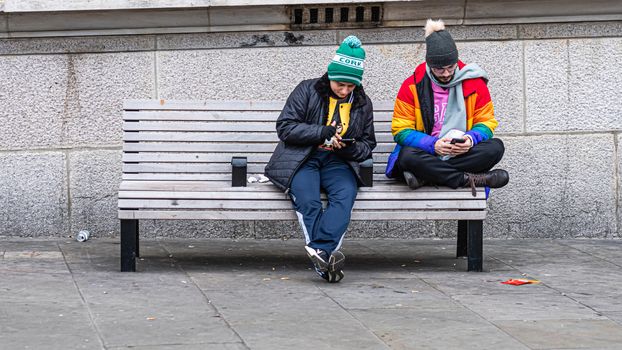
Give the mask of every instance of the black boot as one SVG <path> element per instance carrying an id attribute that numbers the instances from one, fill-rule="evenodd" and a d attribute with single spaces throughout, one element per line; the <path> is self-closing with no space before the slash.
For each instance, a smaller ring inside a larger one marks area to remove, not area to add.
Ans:
<path id="1" fill-rule="evenodd" d="M 413 173 L 408 171 L 404 171 L 403 174 L 406 183 L 409 187 L 409 188 L 414 190 L 425 185 L 424 181 L 416 177 Z"/>
<path id="2" fill-rule="evenodd" d="M 491 188 L 499 188 L 505 186 L 509 181 L 509 176 L 508 172 L 502 169 L 494 169 L 496 170 L 489 171 L 485 173 L 465 173 L 464 178 L 465 182 L 464 187 L 471 187 L 473 196 L 476 196 L 476 187 L 480 187 L 487 186 Z"/>

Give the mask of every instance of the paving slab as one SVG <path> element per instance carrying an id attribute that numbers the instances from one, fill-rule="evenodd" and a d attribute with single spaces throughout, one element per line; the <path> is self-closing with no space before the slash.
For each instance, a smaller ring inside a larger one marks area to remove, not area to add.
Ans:
<path id="1" fill-rule="evenodd" d="M 491 295 L 505 295 L 524 294 L 528 293 L 533 294 L 545 292 L 551 289 L 543 284 L 538 284 L 518 286 L 507 285 L 500 283 L 509 279 L 526 278 L 530 276 L 524 276 L 520 270 L 512 270 L 510 271 L 492 272 L 480 274 L 476 274 L 462 271 L 456 272 L 443 272 L 420 274 L 420 277 L 428 284 L 438 290 L 448 295 L 480 295 L 484 296 Z"/>
<path id="2" fill-rule="evenodd" d="M 175 343 L 188 344 L 214 342 L 222 343 L 239 342 L 240 340 L 205 297 L 186 275 L 175 268 L 163 263 L 156 269 L 174 269 L 175 273 L 154 274 L 150 273 L 126 274 L 118 272 L 91 272 L 87 274 L 74 274 L 76 283 L 88 304 L 88 308 L 93 315 L 94 321 L 106 342 L 106 346 L 129 346 L 152 345 Z M 71 267 L 80 268 L 77 264 Z"/>
<path id="3" fill-rule="evenodd" d="M 331 285 L 320 286 L 322 291 L 342 307 L 346 309 L 393 308 L 442 309 L 451 309 L 458 306 L 451 298 L 428 285 L 420 279 L 414 278 L 359 278 L 359 275 L 352 276 L 349 272 L 347 276 L 349 283 L 334 289 Z"/>
<path id="4" fill-rule="evenodd" d="M 452 298 L 457 301 L 474 312 L 491 321 L 502 320 L 536 320 L 559 319 L 605 319 L 593 310 L 561 294 L 548 292 L 549 293 L 531 294 L 518 294 L 504 295 L 500 294 L 490 295 L 457 295 Z"/>
<path id="5" fill-rule="evenodd" d="M 245 350 L 249 348 L 242 343 L 200 343 L 198 344 L 170 344 L 150 346 L 143 346 L 121 347 L 108 347 L 108 349 L 113 350 L 129 349 L 146 350 Z"/>
<path id="6" fill-rule="evenodd" d="M 516 321 L 496 321 L 495 323 L 500 329 L 516 338 L 533 349 L 549 349 L 586 348 L 609 349 L 620 349 L 620 344 L 622 344 L 622 326 L 610 320 L 561 320 L 538 320 Z"/>
<path id="7" fill-rule="evenodd" d="M 622 311 L 617 311 L 619 312 L 606 312 L 604 313 L 607 317 L 613 321 L 617 322 L 618 324 L 622 325 Z"/>
<path id="8" fill-rule="evenodd" d="M 214 278 L 204 278 L 200 275 L 191 275 L 201 288 L 205 288 L 207 297 L 251 349 L 266 349 L 273 348 L 275 344 L 284 349 L 292 348 L 303 349 L 333 348 L 380 349 L 388 348 L 375 335 L 316 285 L 327 285 L 318 278 L 314 280 L 309 279 L 310 275 L 302 277 L 300 273 L 285 277 L 264 277 L 254 278 L 236 273 L 220 275 L 220 283 L 214 283 Z M 343 288 L 341 284 L 330 285 L 336 289 Z"/>
<path id="9" fill-rule="evenodd" d="M 0 241 L 0 245 L 4 251 L 2 260 L 0 260 L 0 272 L 5 273 L 24 273 L 22 274 L 37 273 L 68 274 L 67 267 L 57 242 L 51 241 L 43 241 L 39 242 L 27 240 L 22 244 L 18 243 Z"/>
<path id="10" fill-rule="evenodd" d="M 362 322 L 368 325 L 385 342 L 392 348 L 403 349 L 530 349 L 477 315 L 463 308 L 459 309 L 440 311 L 434 311 L 406 309 L 380 309 L 356 310 L 352 313 Z"/>
<path id="11" fill-rule="evenodd" d="M 102 345 L 98 336 L 90 321 L 88 313 L 79 299 L 72 303 L 60 302 L 62 303 L 44 301 L 40 302 L 19 302 L 2 300 L 0 304 L 0 347 L 4 349 L 22 349 L 26 348 L 37 349 L 101 349 Z"/>
<path id="12" fill-rule="evenodd" d="M 577 250 L 591 255 L 617 265 L 622 266 L 622 241 L 612 241 L 608 244 L 604 244 L 599 240 L 595 241 L 587 240 L 576 240 L 574 241 L 564 242 L 564 245 L 571 247 Z"/>
<path id="13" fill-rule="evenodd" d="M 456 240 L 413 240 L 407 241 L 403 240 L 398 244 L 391 244 L 387 241 L 365 240 L 358 243 L 368 248 L 377 256 L 381 256 L 387 259 L 395 261 L 408 270 L 414 272 L 419 273 L 447 271 L 466 271 L 467 266 L 467 262 L 465 258 L 456 258 Z M 504 271 L 510 269 L 505 263 L 496 259 L 487 252 L 486 242 L 484 245 L 484 260 L 483 267 L 484 271 Z"/>

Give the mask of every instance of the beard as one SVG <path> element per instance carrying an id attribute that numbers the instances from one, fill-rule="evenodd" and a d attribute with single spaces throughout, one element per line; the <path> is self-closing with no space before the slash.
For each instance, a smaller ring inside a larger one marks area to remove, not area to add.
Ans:
<path id="1" fill-rule="evenodd" d="M 438 81 L 444 84 L 449 83 L 453 78 L 455 73 L 450 76 L 446 77 L 440 77 L 434 74 L 433 74 Z"/>

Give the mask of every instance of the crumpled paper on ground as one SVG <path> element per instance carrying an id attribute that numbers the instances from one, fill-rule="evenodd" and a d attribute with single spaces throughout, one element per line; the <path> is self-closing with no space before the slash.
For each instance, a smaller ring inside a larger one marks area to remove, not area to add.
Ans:
<path id="1" fill-rule="evenodd" d="M 537 280 L 523 279 L 509 279 L 507 280 L 499 283 L 511 285 L 516 285 L 516 286 L 520 285 L 529 284 L 538 284 L 541 282 Z"/>

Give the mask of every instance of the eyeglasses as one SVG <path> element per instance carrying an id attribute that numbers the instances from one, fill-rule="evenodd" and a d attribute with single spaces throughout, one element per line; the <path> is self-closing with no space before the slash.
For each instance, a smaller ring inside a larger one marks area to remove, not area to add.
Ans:
<path id="1" fill-rule="evenodd" d="M 438 75 L 443 74 L 446 70 L 449 74 L 453 74 L 457 67 L 458 67 L 457 64 L 455 64 L 453 65 L 448 67 L 436 68 L 431 68 L 431 71 L 436 74 Z"/>

